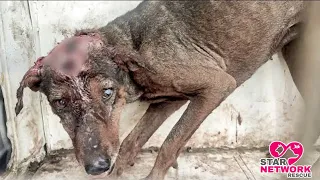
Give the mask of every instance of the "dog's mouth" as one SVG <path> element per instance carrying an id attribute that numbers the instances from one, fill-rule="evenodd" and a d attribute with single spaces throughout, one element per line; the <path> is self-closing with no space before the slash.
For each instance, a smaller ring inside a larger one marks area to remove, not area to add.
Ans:
<path id="1" fill-rule="evenodd" d="M 113 172 L 116 160 L 118 156 L 118 153 L 114 153 L 116 154 L 111 155 L 111 166 L 108 172 L 108 176 L 109 175 Z"/>
<path id="2" fill-rule="evenodd" d="M 97 175 L 91 176 L 93 180 L 94 179 L 104 179 L 108 176 L 108 172 L 105 172 L 99 175 Z"/>
<path id="3" fill-rule="evenodd" d="M 110 169 L 108 173 L 108 175 L 109 175 L 113 172 L 115 164 L 113 164 Z"/>
<path id="4" fill-rule="evenodd" d="M 109 170 L 101 174 L 97 175 L 91 175 L 92 179 L 106 179 L 106 177 L 110 175 L 113 171 L 114 167 L 114 163 Z"/>

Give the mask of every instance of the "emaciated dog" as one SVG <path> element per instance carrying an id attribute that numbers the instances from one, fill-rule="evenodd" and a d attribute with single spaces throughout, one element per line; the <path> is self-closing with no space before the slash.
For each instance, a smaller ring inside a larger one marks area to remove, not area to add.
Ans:
<path id="1" fill-rule="evenodd" d="M 84 166 L 87 173 L 92 175 L 109 174 L 120 175 L 127 166 L 133 164 L 136 156 L 151 136 L 168 117 L 188 101 L 189 105 L 160 148 L 155 164 L 147 179 L 164 179 L 167 171 L 176 161 L 184 146 L 200 125 L 217 106 L 240 85 L 254 74 L 256 70 L 277 52 L 284 51 L 285 57 L 294 79 L 296 71 L 294 56 L 289 55 L 295 50 L 294 41 L 300 33 L 306 3 L 298 1 L 260 1 L 256 2 L 226 1 L 144 1 L 133 10 L 117 18 L 103 27 L 96 29 L 88 29 L 77 31 L 74 36 L 64 40 L 51 51 L 47 56 L 39 58 L 24 76 L 17 93 L 16 115 L 23 109 L 23 89 L 27 87 L 45 94 L 55 114 L 61 118 L 61 122 L 72 140 L 77 160 Z M 118 131 L 118 123 L 121 112 L 125 104 L 136 100 L 147 101 L 151 103 L 145 114 L 120 146 Z"/>

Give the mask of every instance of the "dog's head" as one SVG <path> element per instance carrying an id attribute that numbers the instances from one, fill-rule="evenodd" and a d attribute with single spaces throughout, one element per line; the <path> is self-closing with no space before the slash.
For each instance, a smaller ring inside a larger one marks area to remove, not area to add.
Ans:
<path id="1" fill-rule="evenodd" d="M 42 57 L 37 60 L 34 66 L 30 68 L 23 78 L 17 91 L 17 97 L 16 114 L 19 114 L 23 106 L 23 88 L 28 87 L 34 91 L 39 91 L 46 95 L 49 102 L 54 113 L 60 117 L 62 125 L 69 135 L 73 143 L 78 161 L 84 166 L 88 174 L 96 175 L 110 171 L 119 150 L 119 142 L 118 123 L 120 118 L 120 114 L 126 102 L 131 102 L 137 99 L 141 93 L 131 79 L 125 67 L 120 67 L 134 58 L 134 55 L 125 53 L 119 49 L 108 46 L 106 42 L 98 32 L 90 33 L 78 33 L 74 36 L 63 41 L 52 50 L 46 57 Z"/>

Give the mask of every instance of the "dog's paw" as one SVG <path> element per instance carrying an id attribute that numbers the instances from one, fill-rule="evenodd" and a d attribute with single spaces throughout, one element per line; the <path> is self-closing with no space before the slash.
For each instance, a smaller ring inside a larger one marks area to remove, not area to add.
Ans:
<path id="1" fill-rule="evenodd" d="M 104 179 L 111 180 L 120 180 L 120 176 L 118 176 L 114 174 L 110 174 L 109 176 Z"/>
<path id="2" fill-rule="evenodd" d="M 156 178 L 149 176 L 146 177 L 139 180 L 163 180 L 160 178 Z"/>
<path id="3" fill-rule="evenodd" d="M 117 176 L 121 176 L 123 174 L 124 170 L 131 166 L 134 166 L 134 161 L 130 161 L 127 159 L 117 159 L 114 166 L 113 171 L 112 169 L 112 174 Z"/>
<path id="4" fill-rule="evenodd" d="M 125 169 L 121 166 L 116 166 L 116 164 L 112 171 L 110 175 L 108 176 L 113 177 L 119 177 L 123 174 L 124 170 Z"/>
<path id="5" fill-rule="evenodd" d="M 152 173 L 152 172 L 146 177 L 139 180 L 164 180 L 165 175 L 164 177 L 163 175 L 162 177 L 163 173 L 157 174 L 159 173 Z"/>
<path id="6" fill-rule="evenodd" d="M 172 168 L 177 169 L 178 169 L 178 164 L 177 159 L 172 166 Z"/>
<path id="7" fill-rule="evenodd" d="M 153 180 L 149 178 L 150 177 L 146 177 L 139 180 Z"/>

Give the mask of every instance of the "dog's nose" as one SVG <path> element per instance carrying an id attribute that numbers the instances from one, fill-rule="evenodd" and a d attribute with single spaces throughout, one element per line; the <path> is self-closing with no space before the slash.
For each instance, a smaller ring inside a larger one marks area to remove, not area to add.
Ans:
<path id="1" fill-rule="evenodd" d="M 92 163 L 85 165 L 85 169 L 88 174 L 94 175 L 98 175 L 103 173 L 109 170 L 110 168 L 111 162 L 110 158 L 106 158 L 106 159 L 99 158 L 97 161 L 93 161 Z"/>

